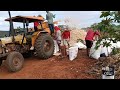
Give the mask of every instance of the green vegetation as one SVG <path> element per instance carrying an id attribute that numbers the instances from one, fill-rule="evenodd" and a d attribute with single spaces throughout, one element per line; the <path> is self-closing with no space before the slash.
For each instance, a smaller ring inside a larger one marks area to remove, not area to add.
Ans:
<path id="1" fill-rule="evenodd" d="M 0 31 L 0 38 L 4 37 L 9 35 L 9 31 Z"/>
<path id="2" fill-rule="evenodd" d="M 8 36 L 9 36 L 9 31 L 0 31 L 0 38 L 2 38 Z M 16 35 L 18 32 L 20 34 L 24 32 L 23 28 L 19 27 L 18 26 L 15 30 Z"/>
<path id="3" fill-rule="evenodd" d="M 103 46 L 107 46 L 106 47 L 110 46 L 110 44 L 111 41 L 115 42 L 120 41 L 120 11 L 105 11 L 101 12 L 100 18 L 102 18 L 102 21 L 100 23 L 96 23 L 90 26 L 95 29 L 99 29 L 101 32 L 101 37 L 97 42 L 96 49 L 102 44 L 100 44 L 103 38 L 104 39 L 106 40 L 103 44 Z M 110 42 L 109 41 L 108 43 L 106 39 L 108 39 L 109 37 Z"/>

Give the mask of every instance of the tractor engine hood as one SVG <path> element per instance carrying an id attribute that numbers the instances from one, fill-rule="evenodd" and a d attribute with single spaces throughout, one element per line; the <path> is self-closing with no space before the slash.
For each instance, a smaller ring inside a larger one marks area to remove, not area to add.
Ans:
<path id="1" fill-rule="evenodd" d="M 0 39 L 2 43 L 2 45 L 9 44 L 7 43 L 12 43 L 12 37 L 3 37 L 5 38 L 0 38 Z M 21 44 L 23 37 L 23 35 L 18 35 L 16 36 L 15 37 L 15 41 L 17 41 Z M 23 43 L 26 43 L 26 39 L 25 37 Z"/>
<path id="2" fill-rule="evenodd" d="M 2 43 L 2 45 L 4 45 L 8 43 L 12 43 L 12 37 L 3 37 L 5 38 L 0 38 L 0 39 Z"/>

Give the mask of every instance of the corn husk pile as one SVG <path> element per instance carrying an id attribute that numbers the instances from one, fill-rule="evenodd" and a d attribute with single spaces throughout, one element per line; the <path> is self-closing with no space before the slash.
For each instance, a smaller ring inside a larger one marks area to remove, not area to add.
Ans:
<path id="1" fill-rule="evenodd" d="M 86 32 L 87 31 L 81 30 L 77 29 L 79 30 L 72 30 L 70 31 L 71 35 L 70 40 L 70 46 L 74 45 L 74 43 L 76 43 L 78 38 L 79 39 L 85 40 Z"/>
<path id="2" fill-rule="evenodd" d="M 102 67 L 110 66 L 114 66 L 115 68 L 115 79 L 120 79 L 120 52 L 119 54 L 108 56 L 110 57 L 100 57 L 99 59 L 93 66 L 88 73 L 88 74 L 92 74 L 96 76 L 97 79 L 101 79 L 102 77 Z"/>

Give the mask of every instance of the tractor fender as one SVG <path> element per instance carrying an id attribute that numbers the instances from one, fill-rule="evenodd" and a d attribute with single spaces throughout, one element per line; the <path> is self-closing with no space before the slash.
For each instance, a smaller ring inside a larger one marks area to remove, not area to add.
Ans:
<path id="1" fill-rule="evenodd" d="M 32 36 L 35 40 L 39 37 L 37 36 L 40 36 L 42 34 L 50 34 L 46 31 L 36 31 L 38 32 L 34 32 Z"/>
<path id="2" fill-rule="evenodd" d="M 45 34 L 49 32 L 43 31 L 38 31 L 36 32 L 35 32 L 31 35 L 34 36 L 38 36 L 42 33 Z"/>

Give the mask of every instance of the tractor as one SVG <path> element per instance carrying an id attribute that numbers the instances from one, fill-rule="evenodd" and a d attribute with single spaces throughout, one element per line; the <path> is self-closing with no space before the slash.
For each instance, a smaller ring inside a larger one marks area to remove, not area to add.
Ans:
<path id="1" fill-rule="evenodd" d="M 0 64 L 1 66 L 3 62 L 5 63 L 4 65 L 6 66 L 8 70 L 12 72 L 16 72 L 22 69 L 24 65 L 24 55 L 33 55 L 33 53 L 36 53 L 36 56 L 43 60 L 46 59 L 50 58 L 53 55 L 54 51 L 54 42 L 52 36 L 50 34 L 50 30 L 47 22 L 45 22 L 44 18 L 42 16 L 38 17 L 30 16 L 19 16 L 11 17 L 10 11 L 8 11 L 9 15 L 9 18 L 4 20 L 7 21 L 11 24 L 10 25 L 9 36 L 8 37 L 0 38 Z M 32 32 L 32 34 L 28 32 L 28 29 L 29 23 L 37 22 L 36 21 L 40 22 L 39 29 L 36 35 L 36 32 Z M 15 32 L 15 30 L 13 26 L 13 22 L 23 23 L 23 29 L 22 33 L 18 31 L 19 32 Z M 31 51 L 30 49 L 31 45 L 32 38 L 33 34 L 35 37 L 35 49 Z"/>

